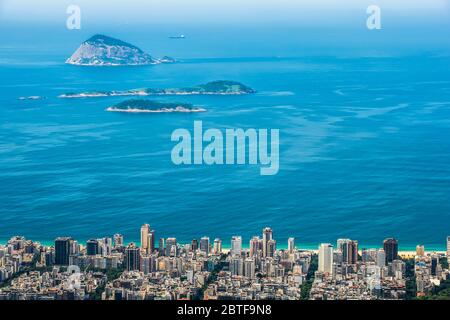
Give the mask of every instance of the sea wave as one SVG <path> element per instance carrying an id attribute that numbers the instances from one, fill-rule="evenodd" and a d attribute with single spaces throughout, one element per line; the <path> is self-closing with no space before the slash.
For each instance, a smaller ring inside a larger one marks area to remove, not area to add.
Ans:
<path id="1" fill-rule="evenodd" d="M 291 96 L 295 95 L 295 93 L 291 91 L 268 91 L 264 92 L 260 92 L 260 95 L 267 96 L 278 97 L 287 96 Z"/>

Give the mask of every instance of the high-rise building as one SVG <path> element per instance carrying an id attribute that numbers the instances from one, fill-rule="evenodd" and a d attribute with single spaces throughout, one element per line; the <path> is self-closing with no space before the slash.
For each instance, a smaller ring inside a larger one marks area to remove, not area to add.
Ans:
<path id="1" fill-rule="evenodd" d="M 272 239 L 267 242 L 267 249 L 266 256 L 269 257 L 274 257 L 276 249 L 276 240 Z"/>
<path id="2" fill-rule="evenodd" d="M 41 252 L 41 263 L 42 263 L 46 266 L 52 266 L 54 262 L 54 252 L 52 251 L 47 251 L 42 254 Z"/>
<path id="3" fill-rule="evenodd" d="M 254 279 L 255 277 L 255 260 L 251 258 L 249 258 L 244 261 L 244 276 L 250 279 Z"/>
<path id="4" fill-rule="evenodd" d="M 417 245 L 416 248 L 416 255 L 419 256 L 424 256 L 425 254 L 425 250 L 424 245 Z"/>
<path id="5" fill-rule="evenodd" d="M 160 255 L 164 255 L 165 253 L 165 240 L 164 238 L 160 238 L 158 242 L 158 251 Z"/>
<path id="6" fill-rule="evenodd" d="M 378 249 L 376 252 L 376 262 L 377 266 L 381 268 L 386 266 L 386 255 L 384 249 Z"/>
<path id="7" fill-rule="evenodd" d="M 431 270 L 431 274 L 432 276 L 436 276 L 437 275 L 437 271 L 439 263 L 439 256 L 436 254 L 432 254 L 431 257 L 431 264 L 430 268 Z"/>
<path id="8" fill-rule="evenodd" d="M 124 243 L 123 239 L 123 235 L 121 234 L 114 234 L 113 238 L 114 240 L 114 247 L 117 248 L 123 247 Z"/>
<path id="9" fill-rule="evenodd" d="M 143 256 L 141 256 L 140 261 L 140 266 L 139 270 L 145 274 L 147 274 L 151 272 L 151 256 L 147 255 Z"/>
<path id="10" fill-rule="evenodd" d="M 215 255 L 223 253 L 222 252 L 222 240 L 218 238 L 217 237 L 214 241 L 214 245 L 213 249 Z"/>
<path id="11" fill-rule="evenodd" d="M 210 238 L 205 236 L 200 239 L 200 250 L 208 255 L 209 254 L 210 246 Z"/>
<path id="12" fill-rule="evenodd" d="M 448 236 L 447 239 L 447 260 L 450 265 L 450 236 Z"/>
<path id="13" fill-rule="evenodd" d="M 344 263 L 351 264 L 356 264 L 358 260 L 358 242 L 354 240 L 346 239 L 338 239 L 337 242 L 337 248 L 342 254 L 342 260 Z"/>
<path id="14" fill-rule="evenodd" d="M 70 256 L 73 252 L 73 239 L 69 237 L 58 237 L 55 241 L 55 265 L 58 265 L 65 266 L 69 265 L 69 258 Z"/>
<path id="15" fill-rule="evenodd" d="M 94 239 L 91 239 L 87 241 L 86 246 L 86 254 L 89 256 L 94 256 L 98 254 L 99 252 L 99 245 L 98 240 Z"/>
<path id="16" fill-rule="evenodd" d="M 362 263 L 363 262 L 365 263 L 370 261 L 369 251 L 365 248 L 363 248 L 362 251 L 361 255 L 362 259 Z"/>
<path id="17" fill-rule="evenodd" d="M 244 272 L 244 268 L 243 259 L 244 258 L 236 256 L 232 258 L 231 257 L 230 266 L 230 271 L 233 276 L 242 276 Z"/>
<path id="18" fill-rule="evenodd" d="M 235 255 L 240 256 L 242 252 L 242 237 L 240 236 L 233 236 L 231 239 L 231 255 Z"/>
<path id="19" fill-rule="evenodd" d="M 333 271 L 333 247 L 331 244 L 327 243 L 322 243 L 324 244 L 320 244 L 319 248 L 318 261 L 318 271 L 321 272 L 326 273 L 331 275 Z"/>
<path id="20" fill-rule="evenodd" d="M 294 253 L 295 247 L 295 238 L 292 238 L 292 237 L 288 239 L 288 251 L 290 254 Z"/>
<path id="21" fill-rule="evenodd" d="M 110 255 L 112 251 L 112 239 L 107 237 L 99 239 L 96 240 L 99 242 L 99 252 L 103 257 Z"/>
<path id="22" fill-rule="evenodd" d="M 153 230 L 151 230 L 148 235 L 147 244 L 147 248 L 146 253 L 149 254 L 153 253 L 155 249 L 155 231 Z"/>
<path id="23" fill-rule="evenodd" d="M 194 253 L 195 252 L 198 250 L 198 241 L 197 239 L 193 239 L 191 243 L 191 249 Z"/>
<path id="24" fill-rule="evenodd" d="M 259 251 L 262 250 L 262 243 L 259 237 L 258 236 L 254 236 L 250 241 L 249 249 L 249 253 L 250 257 L 254 257 L 257 256 Z"/>
<path id="25" fill-rule="evenodd" d="M 167 238 L 166 241 L 166 250 L 165 255 L 168 256 L 177 256 L 178 253 L 177 240 L 176 238 Z"/>
<path id="26" fill-rule="evenodd" d="M 140 268 L 139 270 L 145 274 L 152 273 L 150 272 L 155 272 L 157 269 L 157 256 L 153 254 L 148 255 L 142 256 L 140 258 Z"/>
<path id="27" fill-rule="evenodd" d="M 149 241 L 150 225 L 149 224 L 145 224 L 141 226 L 140 233 L 140 241 L 141 248 L 143 252 L 147 252 L 148 250 L 149 245 Z"/>
<path id="28" fill-rule="evenodd" d="M 383 245 L 386 256 L 386 264 L 387 264 L 397 259 L 398 255 L 398 242 L 396 239 L 392 238 L 388 238 L 384 240 Z"/>
<path id="29" fill-rule="evenodd" d="M 125 258 L 126 270 L 129 271 L 139 270 L 140 268 L 140 249 L 133 243 L 131 243 L 126 247 L 125 252 Z"/>
<path id="30" fill-rule="evenodd" d="M 405 263 L 401 260 L 393 260 L 392 265 L 392 275 L 398 280 L 404 279 L 403 278 L 403 277 L 405 270 Z"/>
<path id="31" fill-rule="evenodd" d="M 80 252 L 80 247 L 77 240 L 72 240 L 71 243 L 71 254 L 79 254 Z"/>
<path id="32" fill-rule="evenodd" d="M 263 229 L 263 246 L 262 251 L 263 249 L 263 256 L 266 257 L 267 257 L 267 247 L 268 241 L 273 239 L 273 232 L 271 228 L 267 227 Z"/>
<path id="33" fill-rule="evenodd" d="M 362 257 L 363 261 L 366 262 L 377 262 L 377 254 L 379 249 L 371 248 L 372 249 L 367 249 L 363 250 Z M 383 251 L 384 253 L 384 250 Z"/>
<path id="34" fill-rule="evenodd" d="M 333 253 L 333 263 L 335 264 L 339 264 L 339 265 L 343 263 L 344 263 L 343 256 L 342 252 L 339 250 L 334 250 Z"/>

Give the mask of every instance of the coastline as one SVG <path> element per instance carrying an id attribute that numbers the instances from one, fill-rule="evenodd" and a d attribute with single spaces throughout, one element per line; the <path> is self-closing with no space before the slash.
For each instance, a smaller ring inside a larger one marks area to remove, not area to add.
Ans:
<path id="1" fill-rule="evenodd" d="M 408 258 L 415 256 L 416 252 L 415 250 L 415 246 L 406 246 L 399 248 L 398 252 L 399 256 Z M 305 244 L 300 246 L 296 246 L 296 249 L 302 251 L 308 251 L 313 252 L 317 254 L 318 250 L 319 243 L 315 244 Z M 425 246 L 425 253 L 432 253 L 445 254 L 446 250 L 444 246 L 440 247 L 429 247 Z M 54 246 L 54 240 L 47 240 L 41 241 L 37 240 L 27 239 L 45 246 Z M 362 248 L 367 249 L 374 249 L 381 248 L 381 245 L 361 245 L 360 243 L 358 252 L 361 253 L 362 252 Z M 228 243 L 222 244 L 222 251 L 227 254 L 231 249 L 231 245 Z M 140 246 L 140 241 L 125 241 L 123 245 L 127 245 L 134 242 L 137 246 Z M 277 250 L 287 249 L 287 245 L 277 245 Z M 6 245 L 9 240 L 0 239 L 0 245 Z M 84 240 L 79 240 L 80 244 L 84 245 L 88 239 Z M 249 249 L 249 245 L 243 245 L 241 249 Z M 191 242 L 181 241 L 180 245 L 188 244 Z"/>

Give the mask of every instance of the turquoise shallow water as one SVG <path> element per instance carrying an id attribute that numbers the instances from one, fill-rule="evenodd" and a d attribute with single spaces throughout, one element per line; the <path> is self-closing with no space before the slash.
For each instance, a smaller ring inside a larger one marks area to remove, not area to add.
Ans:
<path id="1" fill-rule="evenodd" d="M 204 58 L 192 55 L 192 48 L 177 55 L 183 63 L 139 68 L 79 68 L 61 63 L 73 49 L 73 45 L 32 52 L 19 46 L 0 50 L 0 210 L 0 240 L 18 234 L 41 241 L 50 241 L 57 236 L 69 235 L 81 240 L 120 233 L 128 240 L 138 240 L 140 224 L 150 223 L 160 237 L 176 236 L 182 242 L 205 235 L 227 239 L 235 234 L 242 235 L 245 243 L 265 226 L 272 226 L 276 240 L 284 244 L 290 236 L 295 236 L 300 247 L 313 246 L 320 242 L 333 242 L 340 237 L 355 238 L 364 246 L 379 246 L 384 238 L 393 236 L 399 239 L 401 248 L 408 249 L 422 242 L 429 248 L 442 249 L 450 230 L 450 58 L 433 56 L 353 58 L 335 57 L 295 57 L 257 56 L 250 48 L 240 56 L 212 51 Z M 259 166 L 200 166 L 176 167 L 170 160 L 172 130 L 179 128 L 192 129 L 194 120 L 202 120 L 205 128 L 280 128 L 280 172 L 274 176 L 259 176 Z M 190 102 L 206 108 L 209 112 L 198 114 L 124 114 L 104 112 L 105 108 L 123 98 L 68 100 L 56 99 L 57 94 L 73 91 L 187 86 L 219 79 L 239 80 L 257 90 L 256 95 L 228 97 L 163 97 L 158 100 Z M 45 95 L 44 101 L 18 101 L 18 96 Z"/>

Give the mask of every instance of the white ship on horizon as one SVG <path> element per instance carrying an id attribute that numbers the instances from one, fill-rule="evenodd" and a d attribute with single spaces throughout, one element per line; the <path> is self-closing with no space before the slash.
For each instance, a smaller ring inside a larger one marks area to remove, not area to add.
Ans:
<path id="1" fill-rule="evenodd" d="M 168 38 L 173 39 L 184 39 L 187 37 L 183 34 L 175 36 L 171 36 Z"/>

